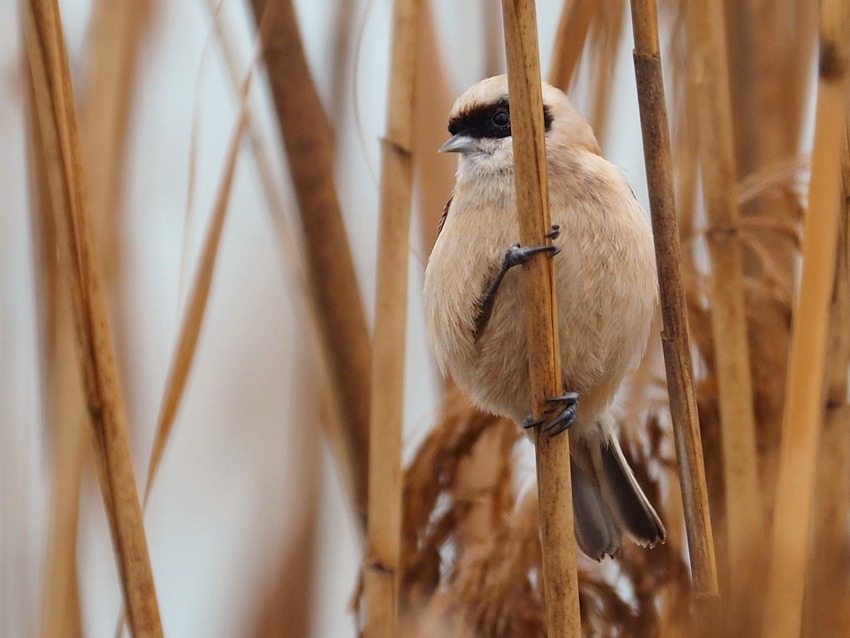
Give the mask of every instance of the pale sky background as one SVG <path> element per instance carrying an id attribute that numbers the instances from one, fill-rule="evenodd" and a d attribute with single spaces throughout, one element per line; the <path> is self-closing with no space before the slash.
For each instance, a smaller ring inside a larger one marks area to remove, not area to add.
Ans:
<path id="1" fill-rule="evenodd" d="M 298 461 L 292 426 L 320 438 L 319 416 L 309 410 L 314 400 L 310 345 L 304 338 L 302 307 L 292 300 L 292 279 L 281 256 L 250 152 L 244 143 L 197 360 L 145 520 L 165 631 L 170 637 L 230 638 L 246 628 L 258 597 L 274 574 L 283 543 L 292 526 L 287 514 L 299 497 L 286 470 Z M 154 1 L 155 7 L 136 86 L 121 230 L 124 271 L 124 324 L 116 334 L 137 472 L 145 469 L 180 312 L 180 275 L 193 117 L 198 125 L 194 220 L 189 230 L 190 264 L 194 263 L 218 183 L 237 108 L 204 0 Z M 38 634 L 49 491 L 48 454 L 40 405 L 38 341 L 19 51 L 19 9 L 15 0 L 0 1 L 0 636 L 15 638 Z M 339 148 L 337 182 L 369 318 L 374 290 L 378 190 L 368 166 L 378 169 L 378 139 L 384 128 L 390 0 L 355 2 L 356 25 L 363 25 L 363 38 L 352 38 L 346 66 L 357 82 L 339 88 L 348 107 L 343 121 L 334 122 Z M 360 559 L 351 521 L 326 446 L 322 457 L 319 558 L 313 637 L 354 636 L 353 621 L 348 609 Z M 99 494 L 90 475 L 84 488 L 79 556 L 86 636 L 111 636 L 119 603 L 115 565 Z M 445 63 L 456 95 L 483 76 L 482 15 L 500 10 L 496 0 L 434 0 Z M 409 328 L 405 431 L 407 442 L 420 440 L 434 418 L 437 395 L 421 321 L 422 256 L 411 254 Z M 631 56 L 631 29 L 627 23 L 615 83 L 610 129 L 604 133 L 605 154 L 623 169 L 645 207 L 646 191 Z M 328 43 L 337 4 L 334 0 L 298 0 L 297 6 L 312 68 L 324 101 L 331 100 L 334 61 Z M 91 3 L 83 0 L 60 0 L 75 78 L 79 82 Z M 222 9 L 236 36 L 244 69 L 253 49 L 250 23 L 241 0 L 224 0 Z M 543 70 L 545 76 L 561 2 L 538 2 Z M 260 81 L 251 95 L 267 136 L 277 145 L 277 134 Z M 288 182 L 282 177 L 278 185 L 291 203 Z M 287 175 L 280 155 L 276 173 Z M 432 140 L 435 151 L 445 138 Z"/>

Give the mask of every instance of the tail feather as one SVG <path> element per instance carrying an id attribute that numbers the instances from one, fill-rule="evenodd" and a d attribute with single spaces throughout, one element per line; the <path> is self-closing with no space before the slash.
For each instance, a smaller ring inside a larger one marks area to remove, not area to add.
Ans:
<path id="1" fill-rule="evenodd" d="M 639 545 L 651 546 L 666 539 L 666 532 L 660 519 L 637 482 L 616 439 L 612 437 L 601 437 L 575 441 L 571 446 L 573 460 L 571 473 L 576 537 L 579 546 L 584 553 L 595 560 L 614 555 L 620 547 L 624 531 Z"/>
<path id="2" fill-rule="evenodd" d="M 621 532 L 611 512 L 605 504 L 599 486 L 589 478 L 577 463 L 572 463 L 571 479 L 576 540 L 583 553 L 596 560 L 601 560 L 606 556 L 614 556 L 621 545 Z"/>
<path id="3" fill-rule="evenodd" d="M 616 438 L 611 437 L 600 446 L 601 452 L 603 495 L 617 520 L 624 530 L 640 545 L 651 546 L 666 540 L 666 531 L 658 515 L 639 485 L 626 459 Z"/>

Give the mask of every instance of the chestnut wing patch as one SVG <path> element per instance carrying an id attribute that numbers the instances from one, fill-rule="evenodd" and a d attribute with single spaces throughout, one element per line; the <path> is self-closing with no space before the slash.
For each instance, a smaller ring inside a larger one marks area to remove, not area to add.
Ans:
<path id="1" fill-rule="evenodd" d="M 445 206 L 442 214 L 439 221 L 437 231 L 437 238 L 440 234 L 441 233 L 448 215 L 450 207 L 452 203 L 453 199 L 453 194 L 451 195 Z"/>

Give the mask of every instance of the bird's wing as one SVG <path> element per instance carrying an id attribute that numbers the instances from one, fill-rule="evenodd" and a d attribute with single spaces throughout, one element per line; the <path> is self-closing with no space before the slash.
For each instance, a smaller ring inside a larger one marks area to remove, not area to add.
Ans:
<path id="1" fill-rule="evenodd" d="M 450 207 L 452 203 L 454 193 L 452 193 L 445 206 L 442 214 L 438 224 L 437 236 L 438 238 L 443 228 L 449 212 Z"/>

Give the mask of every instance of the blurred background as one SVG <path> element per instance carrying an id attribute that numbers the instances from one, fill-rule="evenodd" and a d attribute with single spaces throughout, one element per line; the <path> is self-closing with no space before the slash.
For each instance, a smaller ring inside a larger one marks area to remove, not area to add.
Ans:
<path id="1" fill-rule="evenodd" d="M 88 189 L 140 491 L 144 490 L 147 468 L 188 294 L 201 260 L 203 242 L 223 191 L 230 197 L 194 360 L 145 512 L 146 533 L 166 636 L 353 636 L 356 632 L 352 609 L 361 558 L 360 538 L 344 475 L 325 436 L 322 365 L 305 290 L 304 241 L 272 99 L 262 65 L 258 66 L 246 101 L 239 94 L 258 52 L 252 5 L 240 0 L 137 1 L 59 0 L 78 110 Z M 0 636 L 50 635 L 111 636 L 120 610 L 120 586 L 83 413 L 57 324 L 69 321 L 49 272 L 51 249 L 43 246 L 27 131 L 28 106 L 19 3 L 0 2 L 0 526 Z M 784 364 L 797 245 L 813 122 L 816 16 L 809 3 L 783 2 L 771 36 L 756 38 L 760 14 L 770 3 L 754 1 L 730 18 L 728 37 L 741 203 L 753 211 L 776 210 L 782 227 L 754 225 L 756 233 L 780 232 L 780 274 L 753 266 L 749 275 L 783 280 L 771 291 L 775 312 L 757 328 L 776 331 L 766 357 L 754 344 L 756 391 L 774 398 L 758 403 L 759 426 L 778 433 L 783 379 L 765 379 Z M 405 460 L 409 463 L 437 419 L 443 387 L 425 343 L 421 301 L 423 269 L 443 204 L 450 194 L 456 157 L 438 156 L 452 100 L 479 79 L 505 71 L 500 8 L 493 0 L 423 2 L 417 87 L 414 206 L 410 251 L 409 309 L 404 412 Z M 378 224 L 379 141 L 385 130 L 391 11 L 390 0 L 295 0 L 295 8 L 309 67 L 333 135 L 333 173 L 367 323 L 373 324 Z M 594 126 L 605 156 L 622 168 L 644 209 L 648 210 L 627 3 L 574 1 L 565 5 L 588 21 L 559 46 L 577 48 L 569 93 Z M 695 317 L 703 428 L 717 450 L 717 390 L 713 369 L 703 210 L 695 155 L 698 126 L 687 110 L 693 106 L 683 17 L 672 3 L 662 2 L 661 32 L 680 199 L 689 291 Z M 563 2 L 537 2 L 542 74 L 551 78 Z M 247 105 L 250 122 L 237 150 L 233 188 L 226 188 L 226 165 L 241 106 Z M 534 471 L 526 442 L 514 454 L 519 485 Z M 279 634 L 280 600 L 291 600 L 302 617 Z M 57 611 L 52 585 L 78 595 L 79 607 Z M 662 403 L 663 372 L 655 356 L 652 388 L 644 402 Z M 753 48 L 757 39 L 794 52 L 792 64 Z M 760 447 L 769 479 L 775 465 L 776 436 Z M 723 483 L 722 469 L 708 464 L 710 485 Z M 50 612 L 69 633 L 47 633 Z M 758 61 L 745 68 L 735 61 L 750 57 Z M 762 95 L 745 96 L 746 85 Z"/>

